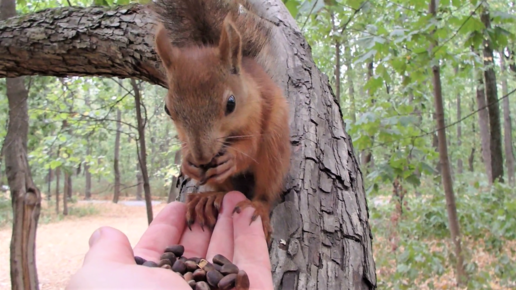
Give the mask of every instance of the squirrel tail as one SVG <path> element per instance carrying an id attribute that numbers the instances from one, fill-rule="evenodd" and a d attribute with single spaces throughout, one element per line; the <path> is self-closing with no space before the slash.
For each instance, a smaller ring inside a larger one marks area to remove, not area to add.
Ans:
<path id="1" fill-rule="evenodd" d="M 258 55 L 266 45 L 270 38 L 271 28 L 270 24 L 263 20 L 257 15 L 256 10 L 248 0 L 155 0 L 152 5 L 153 11 L 157 14 L 158 19 L 169 33 L 170 38 L 173 45 L 178 47 L 197 46 L 209 46 L 218 44 L 224 19 L 229 15 L 242 37 L 242 55 L 248 57 L 254 57 Z"/>

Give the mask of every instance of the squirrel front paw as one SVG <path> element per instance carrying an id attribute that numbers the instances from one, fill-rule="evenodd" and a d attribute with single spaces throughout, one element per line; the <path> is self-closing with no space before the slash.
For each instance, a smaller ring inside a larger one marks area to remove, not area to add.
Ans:
<path id="1" fill-rule="evenodd" d="M 207 168 L 203 174 L 203 176 L 200 180 L 201 185 L 210 183 L 217 184 L 223 183 L 226 179 L 232 176 L 236 171 L 236 164 L 234 156 L 232 153 L 226 150 L 220 153 L 214 157 Z"/>
<path id="2" fill-rule="evenodd" d="M 212 229 L 214 228 L 217 218 L 221 208 L 223 199 L 225 192 L 205 192 L 203 193 L 196 193 L 188 195 L 187 206 L 186 218 L 187 224 L 189 228 L 196 220 L 204 230 L 204 225 L 205 225 Z"/>

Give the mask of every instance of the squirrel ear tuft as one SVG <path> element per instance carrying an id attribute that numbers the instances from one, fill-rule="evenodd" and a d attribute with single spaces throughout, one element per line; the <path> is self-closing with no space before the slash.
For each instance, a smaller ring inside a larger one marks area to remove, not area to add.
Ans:
<path id="1" fill-rule="evenodd" d="M 219 50 L 220 56 L 222 63 L 228 66 L 232 74 L 239 74 L 241 65 L 242 53 L 241 37 L 230 18 L 229 14 L 224 20 L 219 43 Z"/>
<path id="2" fill-rule="evenodd" d="M 155 45 L 156 51 L 161 59 L 168 73 L 171 69 L 171 67 L 177 57 L 178 49 L 172 46 L 171 41 L 167 34 L 167 32 L 162 23 L 158 24 L 155 36 Z"/>

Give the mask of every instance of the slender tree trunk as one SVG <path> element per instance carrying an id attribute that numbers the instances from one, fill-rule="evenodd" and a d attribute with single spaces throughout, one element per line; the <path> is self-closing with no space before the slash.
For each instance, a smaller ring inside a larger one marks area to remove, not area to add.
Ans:
<path id="1" fill-rule="evenodd" d="M 2 149 L 2 154 L 5 158 L 5 169 L 11 194 L 13 218 L 10 248 L 10 262 L 11 290 L 30 290 L 39 289 L 35 257 L 36 232 L 41 206 L 41 193 L 33 182 L 27 156 L 27 144 L 29 128 L 28 100 L 28 93 L 24 84 L 24 78 L 6 79 L 6 91 L 9 107 L 9 122 L 7 132 Z M 0 21 L 16 16 L 16 0 L 0 0 Z"/>
<path id="2" fill-rule="evenodd" d="M 85 200 L 90 200 L 92 196 L 91 190 L 92 184 L 92 177 L 91 175 L 89 162 L 85 162 L 84 166 L 85 186 Z M 89 141 L 87 141 L 87 144 L 86 155 L 89 156 L 91 155 L 91 146 Z"/>
<path id="3" fill-rule="evenodd" d="M 348 89 L 348 96 L 350 104 L 349 106 L 350 106 L 349 112 L 352 120 L 355 124 L 356 120 L 356 114 L 355 93 L 355 89 L 353 79 L 353 70 L 351 62 L 352 59 L 351 50 L 349 43 L 346 38 L 344 44 L 344 48 L 345 52 L 344 56 L 344 60 L 346 68 L 346 74 Z"/>
<path id="4" fill-rule="evenodd" d="M 507 97 L 503 99 L 504 130 L 504 142 L 505 148 L 506 164 L 508 175 L 508 181 L 511 187 L 515 185 L 515 164 L 513 148 L 512 135 L 512 124 L 510 108 L 509 98 Z M 507 83 L 505 59 L 503 52 L 500 52 L 500 69 L 502 73 L 502 93 L 504 96 L 508 94 L 508 87 Z"/>
<path id="5" fill-rule="evenodd" d="M 460 121 L 457 125 L 457 144 L 458 148 L 462 148 L 462 126 Z M 462 119 L 461 118 L 461 94 L 457 93 L 456 99 L 457 119 L 458 120 Z M 457 159 L 457 173 L 462 175 L 463 171 L 463 161 L 460 155 Z M 455 74 L 459 73 L 458 72 L 458 68 L 456 66 L 455 68 Z"/>
<path id="6" fill-rule="evenodd" d="M 461 248 L 461 240 L 460 229 L 457 214 L 450 167 L 446 138 L 445 117 L 443 105 L 443 101 L 440 74 L 440 68 L 437 64 L 432 67 L 433 77 L 433 82 L 438 133 L 439 143 L 439 152 L 441 167 L 441 175 L 445 193 L 449 224 L 452 240 L 455 246 L 456 264 L 456 272 L 457 284 L 462 285 L 466 282 L 467 277 L 466 276 Z M 435 0 L 430 0 L 429 13 L 436 17 L 437 5 Z M 438 45 L 437 41 L 434 41 L 430 48 L 430 52 Z"/>
<path id="7" fill-rule="evenodd" d="M 142 104 L 140 91 L 136 82 L 134 79 L 131 79 L 131 85 L 133 89 L 137 118 L 138 127 L 139 143 L 139 147 L 138 158 L 140 166 L 143 182 L 145 200 L 146 204 L 147 214 L 148 223 L 150 224 L 153 218 L 151 198 L 151 192 L 148 173 L 147 171 L 145 133 L 145 126 L 144 122 L 147 123 L 147 118 L 143 119 L 141 110 Z"/>
<path id="8" fill-rule="evenodd" d="M 490 143 L 489 124 L 489 120 L 488 111 L 486 107 L 487 103 L 486 102 L 483 79 L 480 77 L 478 80 L 479 84 L 476 90 L 477 107 L 479 111 L 478 114 L 478 118 L 481 140 L 482 159 L 486 169 L 486 173 L 490 182 L 492 181 L 492 169 L 491 162 Z"/>
<path id="9" fill-rule="evenodd" d="M 370 149 L 366 149 L 361 151 L 361 161 L 362 171 L 366 173 L 368 172 L 371 167 L 372 169 L 373 163 L 373 158 L 372 153 Z M 372 60 L 368 63 L 367 78 L 369 80 L 373 77 L 374 73 L 374 65 Z M 372 104 L 376 103 L 375 102 L 371 92 L 369 92 L 369 96 L 372 100 Z M 370 139 L 374 141 L 374 136 L 373 135 Z"/>
<path id="10" fill-rule="evenodd" d="M 176 185 L 177 185 L 178 177 L 179 176 L 174 175 L 172 178 L 171 184 L 168 197 L 168 203 L 172 202 L 172 201 L 176 200 L 178 191 Z M 181 155 L 180 151 L 182 150 L 177 150 L 174 155 L 174 163 L 175 165 L 179 165 L 181 162 Z"/>
<path id="11" fill-rule="evenodd" d="M 70 198 L 71 200 L 73 193 L 73 178 L 72 180 L 73 174 L 72 175 L 71 173 L 67 175 L 68 181 L 67 180 L 68 185 L 67 189 L 66 194 L 69 200 Z"/>
<path id="12" fill-rule="evenodd" d="M 47 184 L 47 200 L 50 201 L 51 199 L 51 190 L 52 174 L 52 170 L 50 167 L 48 171 Z"/>
<path id="13" fill-rule="evenodd" d="M 468 159 L 469 170 L 470 172 L 474 172 L 474 162 L 476 147 L 475 148 L 476 142 L 472 142 L 472 146 L 469 158 Z M 472 120 L 471 125 L 472 123 L 472 136 L 476 136 L 476 133 L 475 120 Z M 470 102 L 471 106 L 470 107 L 471 111 L 474 111 L 475 104 L 475 100 L 474 99 Z"/>
<path id="14" fill-rule="evenodd" d="M 490 137 L 491 171 L 492 169 L 491 182 L 492 183 L 496 180 L 502 183 L 504 179 L 503 172 L 502 134 L 501 132 L 500 112 L 498 100 L 496 76 L 494 69 L 494 63 L 492 43 L 487 37 L 487 32 L 486 30 L 484 40 L 483 47 L 484 65 L 485 93 L 488 104 L 489 117 Z M 487 5 L 487 1 L 484 1 L 483 12 L 482 10 L 481 19 L 486 29 L 490 29 L 490 17 Z"/>
<path id="15" fill-rule="evenodd" d="M 59 192 L 60 174 L 60 168 L 56 168 L 55 171 L 56 180 L 55 189 L 55 200 L 56 210 L 56 214 L 59 214 Z"/>
<path id="16" fill-rule="evenodd" d="M 68 215 L 68 193 L 70 190 L 70 176 L 71 174 L 67 172 L 69 171 L 64 170 L 64 178 L 63 197 L 63 214 L 64 216 Z"/>
<path id="17" fill-rule="evenodd" d="M 336 98 L 340 105 L 341 101 L 341 44 L 340 42 L 336 37 L 334 41 L 335 51 L 335 65 L 334 69 L 335 81 L 335 88 Z M 331 12 L 332 31 L 333 30 L 337 35 L 336 30 L 337 30 L 335 24 L 335 17 L 333 12 Z"/>
<path id="18" fill-rule="evenodd" d="M 142 177 L 140 165 L 138 164 L 137 168 L 138 168 L 136 175 L 137 182 L 136 195 L 136 199 L 138 200 L 142 200 L 143 186 L 143 179 Z"/>
<path id="19" fill-rule="evenodd" d="M 117 203 L 119 199 L 120 193 L 120 179 L 119 160 L 120 148 L 121 126 L 121 110 L 117 108 L 117 129 L 115 138 L 114 159 L 114 178 L 115 176 L 114 185 L 114 190 L 113 203 Z"/>

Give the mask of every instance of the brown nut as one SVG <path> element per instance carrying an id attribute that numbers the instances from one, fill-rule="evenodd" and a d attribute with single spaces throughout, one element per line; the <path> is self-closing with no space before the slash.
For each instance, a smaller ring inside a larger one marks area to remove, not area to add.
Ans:
<path id="1" fill-rule="evenodd" d="M 196 262 L 190 260 L 186 260 L 184 264 L 185 264 L 187 271 L 193 272 L 194 271 L 198 268 L 197 263 L 194 263 Z"/>
<path id="2" fill-rule="evenodd" d="M 152 261 L 147 261 L 142 264 L 143 266 L 152 267 L 158 267 L 158 264 Z"/>
<path id="3" fill-rule="evenodd" d="M 197 288 L 196 287 L 196 282 L 193 280 L 189 280 L 191 281 L 188 281 L 189 286 L 193 289 Z"/>
<path id="4" fill-rule="evenodd" d="M 169 269 L 170 271 L 171 267 L 169 264 L 165 264 L 159 267 L 162 267 L 160 268 Z"/>
<path id="5" fill-rule="evenodd" d="M 186 267 L 184 263 L 180 260 L 178 260 L 173 264 L 172 269 L 175 273 L 176 272 L 183 274 L 186 273 Z"/>
<path id="6" fill-rule="evenodd" d="M 160 256 L 160 260 L 166 259 L 170 261 L 170 265 L 173 265 L 175 262 L 177 260 L 175 255 L 171 252 L 166 252 Z"/>
<path id="7" fill-rule="evenodd" d="M 198 282 L 199 281 L 206 281 L 206 273 L 205 271 L 201 269 L 197 269 L 197 270 L 193 272 L 193 279 Z"/>
<path id="8" fill-rule="evenodd" d="M 239 272 L 238 272 L 235 284 L 236 290 L 248 290 L 250 287 L 250 283 L 249 278 L 247 274 L 244 270 L 239 270 Z"/>
<path id="9" fill-rule="evenodd" d="M 211 290 L 210 286 L 205 282 L 203 281 L 199 282 L 197 282 L 195 290 Z"/>
<path id="10" fill-rule="evenodd" d="M 172 252 L 177 257 L 181 257 L 184 253 L 184 246 L 180 245 L 171 245 L 165 249 L 165 252 Z"/>
<path id="11" fill-rule="evenodd" d="M 184 280 L 188 282 L 188 281 L 193 280 L 194 280 L 193 277 L 193 273 L 191 272 L 186 272 L 183 276 Z"/>
<path id="12" fill-rule="evenodd" d="M 158 262 L 158 266 L 161 267 L 166 264 L 170 266 L 172 265 L 170 261 L 171 260 L 165 259 L 163 259 Z"/>
<path id="13" fill-rule="evenodd" d="M 217 286 L 220 281 L 224 276 L 219 272 L 216 270 L 211 270 L 206 273 L 206 278 L 209 285 L 213 287 L 217 287 Z"/>
<path id="14" fill-rule="evenodd" d="M 213 264 L 212 264 L 215 269 L 216 270 L 220 272 L 222 267 L 221 265 L 215 263 Z"/>
<path id="15" fill-rule="evenodd" d="M 145 259 L 138 256 L 134 256 L 135 261 L 137 265 L 141 265 L 147 261 Z"/>
<path id="16" fill-rule="evenodd" d="M 239 268 L 235 265 L 231 263 L 230 263 L 222 266 L 220 272 L 224 275 L 233 274 L 237 274 L 239 272 Z"/>
<path id="17" fill-rule="evenodd" d="M 214 264 L 218 264 L 222 266 L 226 264 L 231 263 L 231 261 L 230 261 L 225 257 L 222 255 L 218 254 L 213 257 L 213 262 Z"/>
<path id="18" fill-rule="evenodd" d="M 229 274 L 220 280 L 218 284 L 218 288 L 221 290 L 227 290 L 233 288 L 235 285 L 237 274 Z"/>

